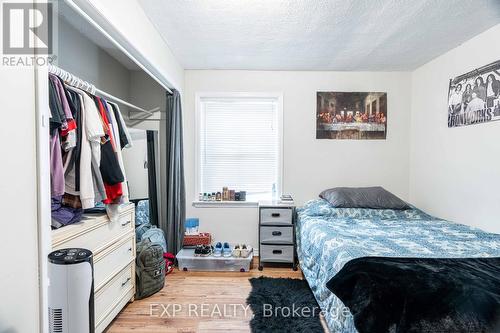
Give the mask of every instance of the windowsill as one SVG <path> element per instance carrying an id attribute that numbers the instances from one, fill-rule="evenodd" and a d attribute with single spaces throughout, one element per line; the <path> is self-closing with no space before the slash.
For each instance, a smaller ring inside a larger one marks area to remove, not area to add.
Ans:
<path id="1" fill-rule="evenodd" d="M 202 208 L 241 208 L 258 207 L 259 202 L 255 201 L 193 201 L 192 204 L 193 207 Z"/>

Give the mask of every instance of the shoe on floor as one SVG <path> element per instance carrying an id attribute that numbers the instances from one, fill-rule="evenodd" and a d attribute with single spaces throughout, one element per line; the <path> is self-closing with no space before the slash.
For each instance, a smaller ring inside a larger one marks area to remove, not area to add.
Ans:
<path id="1" fill-rule="evenodd" d="M 251 246 L 247 244 L 243 244 L 242 246 L 241 244 L 241 257 L 247 258 L 245 257 L 247 257 L 251 254 L 253 250 L 252 246 Z"/>
<path id="2" fill-rule="evenodd" d="M 222 244 L 221 242 L 217 242 L 214 249 L 213 256 L 218 257 L 222 256 Z"/>
<path id="3" fill-rule="evenodd" d="M 229 244 L 230 243 L 224 242 L 222 250 L 222 255 L 225 257 L 231 257 L 232 253 L 232 250 Z"/>
<path id="4" fill-rule="evenodd" d="M 201 256 L 203 247 L 202 245 L 196 245 L 194 252 L 194 256 Z"/>
<path id="5" fill-rule="evenodd" d="M 208 245 L 204 245 L 202 248 L 201 252 L 201 256 L 204 257 L 206 257 L 211 255 L 213 250 L 212 251 L 212 246 Z"/>
<path id="6" fill-rule="evenodd" d="M 232 251 L 232 256 L 235 257 L 240 257 L 241 255 L 241 247 L 238 243 L 237 246 L 236 244 Z"/>

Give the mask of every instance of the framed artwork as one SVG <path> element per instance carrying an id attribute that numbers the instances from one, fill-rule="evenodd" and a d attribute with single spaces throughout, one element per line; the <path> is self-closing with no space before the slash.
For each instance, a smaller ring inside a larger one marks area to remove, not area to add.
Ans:
<path id="1" fill-rule="evenodd" d="M 387 93 L 383 92 L 317 92 L 317 108 L 316 131 L 316 139 L 322 139 L 355 140 L 386 139 L 387 131 Z"/>
<path id="2" fill-rule="evenodd" d="M 500 60 L 451 79 L 450 78 L 448 97 L 448 128 L 491 122 L 496 120 L 500 120 Z"/>

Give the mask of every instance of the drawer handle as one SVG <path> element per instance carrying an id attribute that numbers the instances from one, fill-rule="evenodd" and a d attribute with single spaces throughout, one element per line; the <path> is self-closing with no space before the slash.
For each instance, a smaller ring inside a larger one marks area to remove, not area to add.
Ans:
<path id="1" fill-rule="evenodd" d="M 128 250 L 128 252 L 132 252 L 132 248 L 131 246 Z"/>
<path id="2" fill-rule="evenodd" d="M 131 279 L 129 276 L 121 285 L 121 287 L 124 287 Z"/>
<path id="3" fill-rule="evenodd" d="M 282 250 L 273 250 L 273 254 L 282 254 Z"/>
<path id="4" fill-rule="evenodd" d="M 281 236 L 282 234 L 282 232 L 278 231 L 273 231 L 272 234 L 274 236 Z"/>
<path id="5" fill-rule="evenodd" d="M 279 218 L 281 214 L 279 213 L 272 213 L 271 216 L 277 218 L 278 216 Z"/>
<path id="6" fill-rule="evenodd" d="M 129 221 L 122 223 L 121 224 L 122 227 L 124 227 L 129 224 L 131 223 L 130 219 Z"/>

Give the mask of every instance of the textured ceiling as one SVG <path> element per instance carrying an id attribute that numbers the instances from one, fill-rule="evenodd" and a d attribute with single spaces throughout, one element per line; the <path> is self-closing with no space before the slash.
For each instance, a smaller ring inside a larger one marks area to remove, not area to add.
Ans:
<path id="1" fill-rule="evenodd" d="M 244 69 L 267 70 L 367 70 L 373 71 L 412 70 L 441 54 L 500 22 L 500 0 L 287 0 L 139 0 L 146 13 L 185 69 Z"/>

